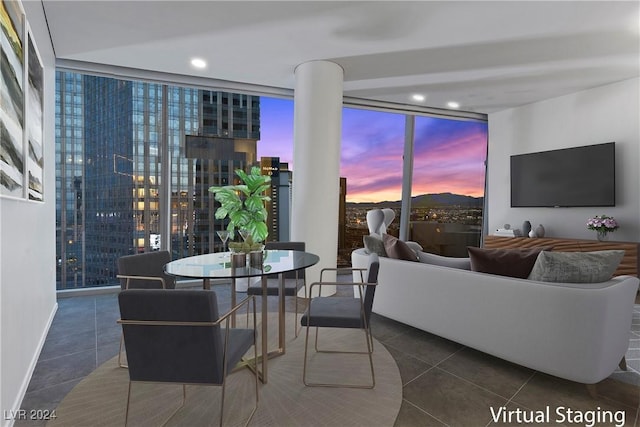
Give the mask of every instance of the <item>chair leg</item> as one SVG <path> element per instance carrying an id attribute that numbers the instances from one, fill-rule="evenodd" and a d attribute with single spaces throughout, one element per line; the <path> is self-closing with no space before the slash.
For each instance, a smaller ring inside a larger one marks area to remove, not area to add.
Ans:
<path id="1" fill-rule="evenodd" d="M 357 384 L 313 383 L 307 381 L 307 358 L 308 352 L 309 326 L 306 326 L 305 347 L 303 369 L 303 382 L 305 386 L 316 387 L 350 388 L 371 389 L 375 387 L 375 375 L 372 356 L 373 352 L 373 339 L 370 329 L 366 323 L 363 330 L 367 347 L 367 352 L 345 351 L 334 351 L 318 350 L 318 334 L 319 328 L 316 326 L 315 343 L 315 348 L 316 352 L 323 353 L 359 354 L 367 354 L 369 360 L 371 375 L 371 384 L 365 384 L 361 385 Z"/>
<path id="2" fill-rule="evenodd" d="M 131 390 L 131 388 L 132 384 L 130 380 L 128 386 L 127 402 L 125 414 L 125 427 L 127 427 L 128 423 L 128 419 L 130 406 Z"/>
<path id="3" fill-rule="evenodd" d="M 299 331 L 298 320 L 298 297 L 297 295 L 298 294 L 294 295 L 295 301 L 295 317 L 294 330 L 295 338 L 299 337 L 298 336 Z"/>
<path id="4" fill-rule="evenodd" d="M 251 413 L 245 423 L 243 427 L 247 427 L 254 415 L 257 410 L 259 401 L 258 367 L 257 338 L 256 318 L 255 303 L 255 299 L 253 302 L 253 319 L 254 323 L 253 327 L 254 335 L 253 333 L 254 361 L 255 361 L 254 370 L 249 367 L 249 370 L 253 372 L 255 379 L 255 404 L 253 409 Z M 222 386 L 219 426 L 222 427 L 223 425 L 224 402 L 225 398 L 226 382 L 226 377 L 223 381 Z M 247 319 L 248 321 L 249 312 L 247 312 Z M 248 306 L 248 311 L 249 309 L 249 303 Z"/>
<path id="5" fill-rule="evenodd" d="M 124 364 L 122 361 L 122 353 L 124 345 L 124 337 L 123 333 L 121 333 L 121 337 L 119 349 L 118 359 L 118 363 L 119 367 L 124 368 L 128 368 L 128 364 Z"/>
<path id="6" fill-rule="evenodd" d="M 222 427 L 223 425 L 224 404 L 225 397 L 226 383 L 226 379 L 223 379 L 222 387 L 221 400 L 220 411 L 219 426 Z"/>
<path id="7" fill-rule="evenodd" d="M 257 337 L 256 319 L 255 306 L 255 299 L 253 300 L 254 314 L 254 323 L 253 327 L 254 333 L 254 353 L 255 369 L 254 373 L 255 379 L 255 406 L 252 412 L 246 422 L 244 427 L 248 425 L 257 410 L 259 402 L 259 395 L 258 372 L 258 368 Z"/>
<path id="8" fill-rule="evenodd" d="M 303 363 L 303 383 L 307 386 L 309 386 L 306 379 L 307 363 L 308 346 L 309 330 L 310 327 L 307 323 L 306 327 L 305 342 L 304 356 Z"/>
<path id="9" fill-rule="evenodd" d="M 302 325 L 298 325 L 298 300 L 297 291 L 295 297 L 296 298 L 295 303 L 295 325 L 294 323 L 295 338 L 297 338 L 300 330 L 302 329 Z M 306 278 L 305 278 L 303 283 L 304 291 L 304 296 L 306 302 L 307 300 L 307 295 Z M 296 291 L 297 289 L 297 283 L 298 283 L 296 278 Z M 297 271 L 296 274 L 297 276 Z"/>

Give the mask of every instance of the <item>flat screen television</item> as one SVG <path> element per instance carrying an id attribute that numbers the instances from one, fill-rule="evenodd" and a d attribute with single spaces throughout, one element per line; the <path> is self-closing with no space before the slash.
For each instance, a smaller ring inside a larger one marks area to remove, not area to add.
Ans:
<path id="1" fill-rule="evenodd" d="M 615 142 L 511 156 L 510 172 L 511 182 L 511 207 L 598 207 L 615 206 Z"/>

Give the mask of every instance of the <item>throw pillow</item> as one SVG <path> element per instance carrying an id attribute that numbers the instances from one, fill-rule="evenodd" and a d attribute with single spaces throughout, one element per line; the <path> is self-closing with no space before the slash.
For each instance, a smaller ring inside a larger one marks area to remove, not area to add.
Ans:
<path id="1" fill-rule="evenodd" d="M 404 242 L 395 237 L 388 234 L 383 234 L 383 240 L 384 248 L 389 258 L 412 261 L 418 261 L 416 253 Z"/>
<path id="2" fill-rule="evenodd" d="M 443 256 L 435 254 L 424 252 L 419 253 L 419 261 L 426 264 L 455 268 L 467 270 L 470 270 L 470 258 L 462 258 Z"/>
<path id="3" fill-rule="evenodd" d="M 531 271 L 542 248 L 510 249 L 488 249 L 473 247 L 467 247 L 470 259 L 471 270 L 473 271 L 518 278 L 527 278 Z"/>
<path id="4" fill-rule="evenodd" d="M 624 250 L 603 250 L 605 251 L 585 252 L 550 252 L 544 251 L 540 253 L 530 274 L 529 279 L 538 281 L 566 283 L 596 283 L 606 281 L 610 279 L 620 263 L 624 255 Z"/>
<path id="5" fill-rule="evenodd" d="M 367 254 L 376 253 L 380 257 L 387 257 L 387 254 L 385 250 L 384 244 L 381 238 L 377 236 L 373 235 L 363 235 L 363 242 L 365 247 L 365 251 Z"/>

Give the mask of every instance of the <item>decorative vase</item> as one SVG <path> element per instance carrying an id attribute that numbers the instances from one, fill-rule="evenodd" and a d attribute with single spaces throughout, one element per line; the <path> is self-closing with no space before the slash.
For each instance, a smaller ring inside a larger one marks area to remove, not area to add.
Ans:
<path id="1" fill-rule="evenodd" d="M 522 225 L 522 235 L 525 236 L 529 235 L 529 233 L 532 229 L 532 227 L 530 221 L 526 220 L 528 221 L 524 221 Z"/>
<path id="2" fill-rule="evenodd" d="M 532 238 L 536 238 L 537 236 L 535 231 L 534 230 L 530 230 L 528 234 L 529 237 Z"/>
<path id="3" fill-rule="evenodd" d="M 541 238 L 544 237 L 545 233 L 545 229 L 542 224 L 539 224 L 536 228 L 535 230 L 536 236 Z"/>
<path id="4" fill-rule="evenodd" d="M 597 240 L 600 241 L 607 241 L 608 239 L 608 232 L 606 231 L 597 231 Z"/>

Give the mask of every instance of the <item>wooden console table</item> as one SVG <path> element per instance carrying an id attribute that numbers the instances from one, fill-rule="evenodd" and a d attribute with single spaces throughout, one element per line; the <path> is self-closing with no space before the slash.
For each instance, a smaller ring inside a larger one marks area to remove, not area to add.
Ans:
<path id="1" fill-rule="evenodd" d="M 554 251 L 571 252 L 584 252 L 604 250 L 624 250 L 625 254 L 619 266 L 614 275 L 630 275 L 638 277 L 638 272 L 640 269 L 639 251 L 640 243 L 628 242 L 612 242 L 606 241 L 570 239 L 560 238 L 536 238 L 516 237 L 484 236 L 483 248 L 528 248 L 541 246 L 552 247 Z"/>

